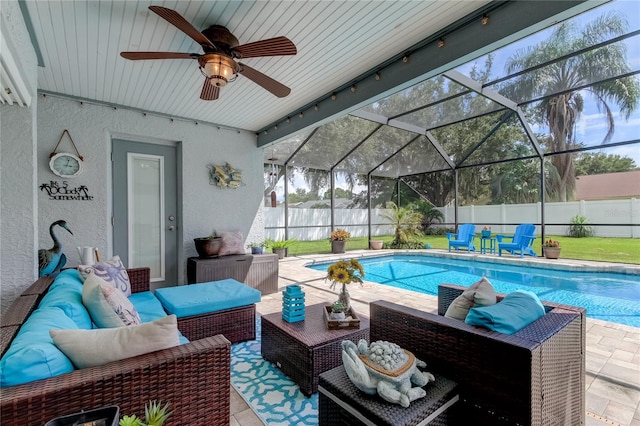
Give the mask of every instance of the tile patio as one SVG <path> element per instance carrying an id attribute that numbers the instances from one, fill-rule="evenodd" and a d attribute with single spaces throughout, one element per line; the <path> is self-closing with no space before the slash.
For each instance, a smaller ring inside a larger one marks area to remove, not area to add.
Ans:
<path id="1" fill-rule="evenodd" d="M 640 328 L 633 327 L 587 318 L 586 353 L 586 426 L 640 426 Z M 280 311 L 282 304 L 281 290 L 287 285 L 293 283 L 301 284 L 306 295 L 306 304 L 334 301 L 336 294 L 324 280 L 324 273 L 303 266 L 315 261 L 324 261 L 340 258 L 383 254 L 384 251 L 355 250 L 342 255 L 312 255 L 288 257 L 279 262 L 279 292 L 263 296 L 257 307 L 259 315 Z M 431 296 L 369 282 L 360 287 L 355 285 L 349 286 L 353 307 L 359 312 L 368 313 L 370 302 L 381 299 L 427 311 L 437 312 L 437 298 Z M 231 425 L 253 426 L 263 424 L 232 387 L 231 392 Z M 597 262 L 562 260 L 557 262 L 576 268 L 591 266 L 611 266 L 640 271 L 640 266 L 612 264 Z M 543 259 L 526 259 L 526 263 L 549 262 Z M 487 260 L 495 259 L 495 256 L 472 255 Z M 431 250 L 431 253 L 444 255 L 445 251 Z M 460 256 L 470 256 L 467 254 L 454 254 Z"/>

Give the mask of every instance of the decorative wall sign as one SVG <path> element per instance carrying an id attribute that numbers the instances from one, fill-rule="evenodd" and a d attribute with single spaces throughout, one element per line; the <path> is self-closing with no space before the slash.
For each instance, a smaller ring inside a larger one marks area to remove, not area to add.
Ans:
<path id="1" fill-rule="evenodd" d="M 69 188 L 67 181 L 62 181 L 62 186 L 56 181 L 49 181 L 51 182 L 40 185 L 40 190 L 46 192 L 50 200 L 76 200 L 89 201 L 93 199 L 93 196 L 89 195 L 87 186 L 83 185 L 73 188 Z"/>
<path id="2" fill-rule="evenodd" d="M 233 168 L 228 162 L 224 165 L 216 165 L 212 164 L 207 166 L 209 170 L 209 181 L 211 185 L 215 185 L 221 188 L 228 188 L 235 189 L 245 184 L 242 181 L 242 174 L 240 170 Z"/>

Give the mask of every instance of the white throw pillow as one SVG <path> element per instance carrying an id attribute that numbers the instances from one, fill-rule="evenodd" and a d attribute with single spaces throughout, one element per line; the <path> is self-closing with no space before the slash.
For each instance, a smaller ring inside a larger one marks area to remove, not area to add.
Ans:
<path id="1" fill-rule="evenodd" d="M 83 368 L 101 365 L 114 361 L 120 360 L 139 355 L 180 345 L 177 324 L 177 319 L 175 315 L 170 315 L 151 322 L 127 327 L 104 329 L 80 330 L 67 330 L 51 329 L 49 333 L 54 343 L 72 362 L 78 368 Z"/>
<path id="2" fill-rule="evenodd" d="M 104 280 L 91 271 L 85 280 L 82 290 L 82 301 L 90 315 L 93 322 L 100 328 L 107 328 L 120 327 L 141 323 L 140 318 L 135 308 L 132 304 L 121 291 L 113 287 Z"/>
<path id="3" fill-rule="evenodd" d="M 487 306 L 494 305 L 497 300 L 497 295 L 490 281 L 485 276 L 481 280 L 475 283 L 463 291 L 463 293 L 455 299 L 453 301 L 449 306 L 444 316 L 465 321 L 470 309 L 475 306 Z"/>

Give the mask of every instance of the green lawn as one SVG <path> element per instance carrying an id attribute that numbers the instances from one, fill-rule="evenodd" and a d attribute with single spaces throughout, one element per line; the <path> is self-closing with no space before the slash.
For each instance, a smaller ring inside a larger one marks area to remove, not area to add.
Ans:
<path id="1" fill-rule="evenodd" d="M 624 238 L 604 238 L 600 237 L 580 238 L 573 238 L 565 236 L 559 236 L 547 235 L 546 238 L 560 241 L 561 251 L 561 258 L 616 262 L 634 264 L 640 264 L 640 239 Z M 298 241 L 289 248 L 289 255 L 316 254 L 331 253 L 330 243 L 327 239 L 319 241 Z M 422 238 L 421 242 L 430 244 L 432 248 L 443 249 L 448 249 L 448 242 L 445 236 L 429 236 Z M 362 249 L 368 248 L 368 238 L 353 238 L 347 242 L 347 250 Z M 541 254 L 541 242 L 539 238 L 534 243 L 536 253 Z M 389 243 L 392 239 L 392 236 L 374 237 Z"/>

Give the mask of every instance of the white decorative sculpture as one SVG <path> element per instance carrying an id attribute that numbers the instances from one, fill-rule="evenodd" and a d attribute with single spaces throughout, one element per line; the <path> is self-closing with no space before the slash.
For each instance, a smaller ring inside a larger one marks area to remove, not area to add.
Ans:
<path id="1" fill-rule="evenodd" d="M 424 397 L 426 393 L 422 386 L 436 379 L 432 374 L 420 371 L 417 367 L 426 367 L 426 363 L 416 358 L 412 353 L 401 348 L 396 344 L 385 341 L 372 342 L 370 346 L 365 340 L 359 340 L 358 345 L 345 339 L 342 343 L 342 360 L 348 376 L 357 388 L 368 394 L 373 395 L 377 393 L 386 401 L 408 407 L 411 401 Z M 418 386 L 412 387 L 412 383 Z"/>

